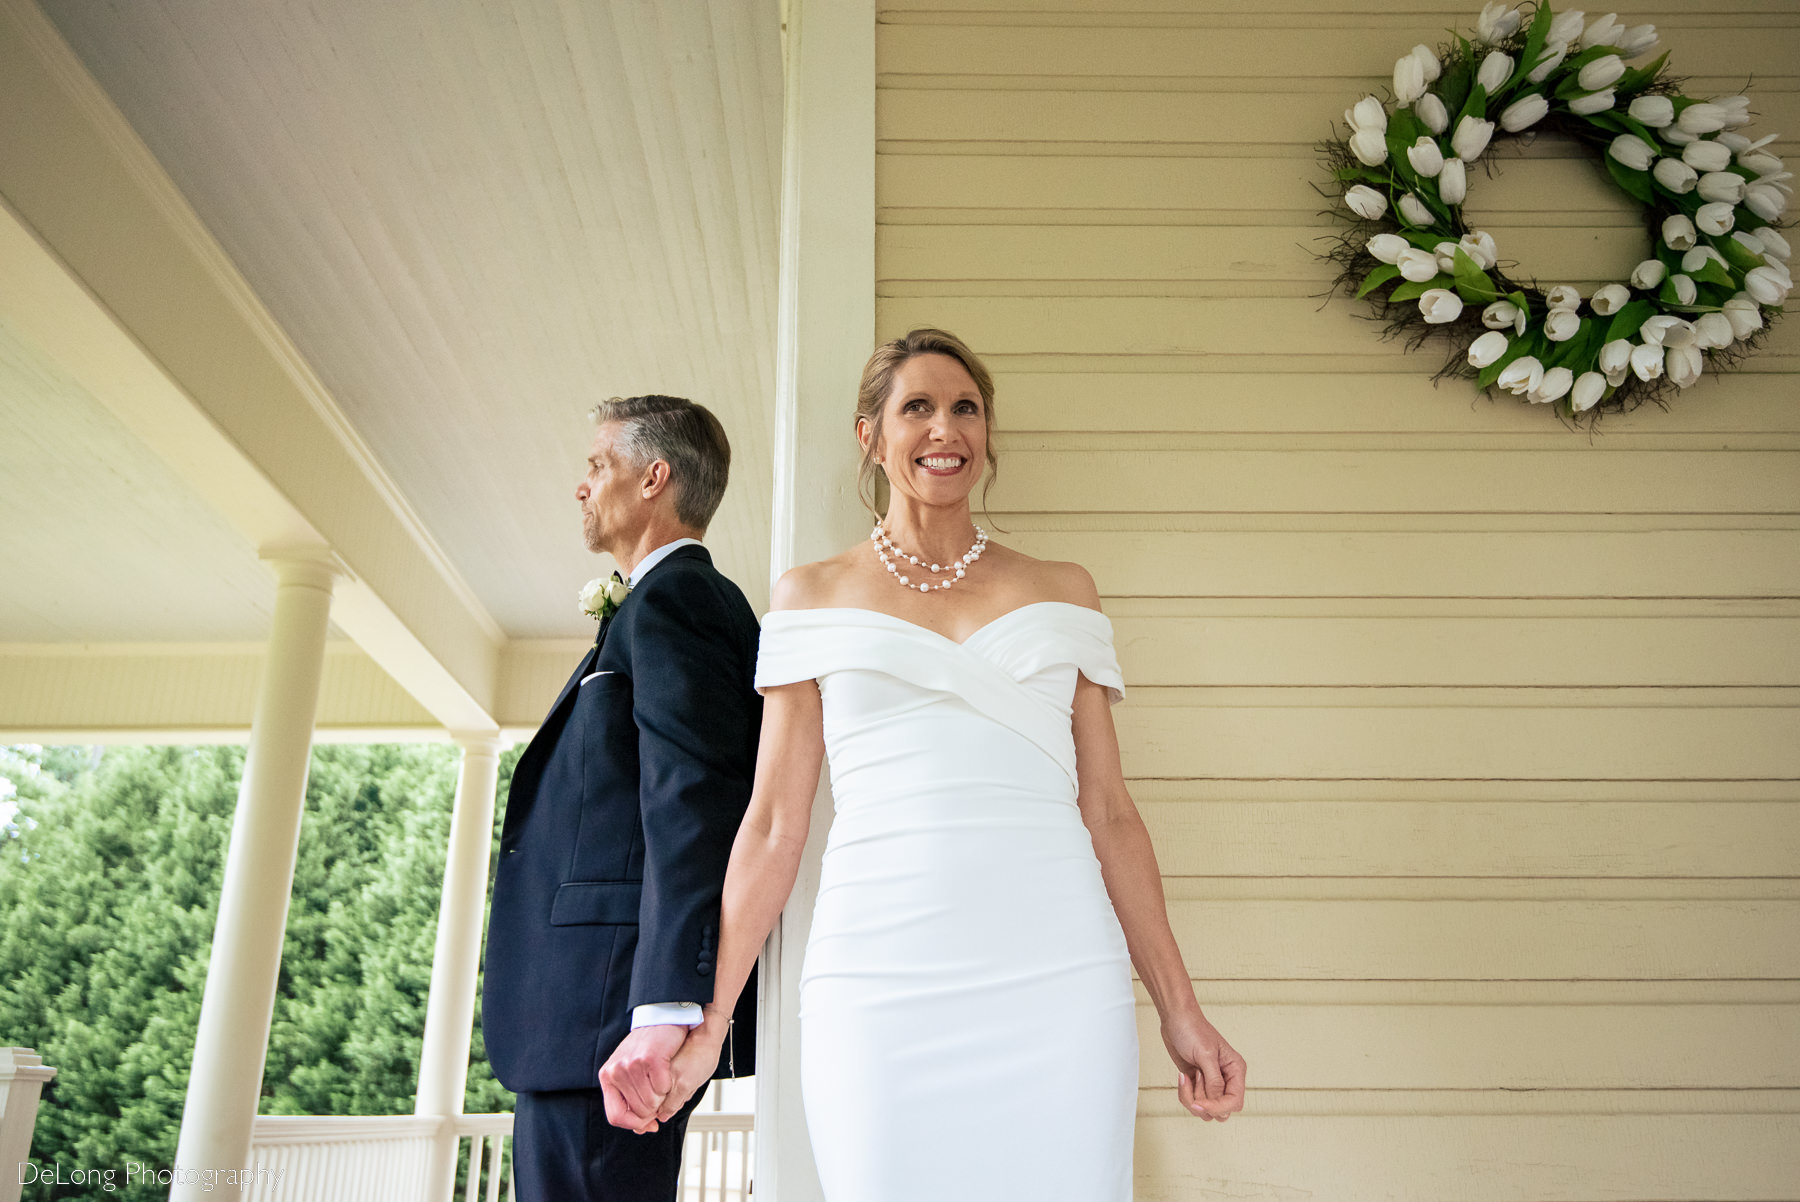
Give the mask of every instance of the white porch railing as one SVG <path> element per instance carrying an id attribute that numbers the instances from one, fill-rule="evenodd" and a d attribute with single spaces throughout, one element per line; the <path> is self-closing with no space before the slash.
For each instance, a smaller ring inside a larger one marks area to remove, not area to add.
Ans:
<path id="1" fill-rule="evenodd" d="M 430 1159 L 443 1123 L 451 1124 L 459 1139 L 458 1163 L 462 1186 L 452 1194 L 463 1202 L 512 1202 L 509 1145 L 513 1119 L 509 1113 L 440 1118 L 411 1116 L 311 1117 L 261 1116 L 253 1124 L 251 1163 L 257 1172 L 244 1196 L 247 1202 L 452 1202 L 452 1198 L 430 1199 L 423 1197 Z M 716 1110 L 696 1111 L 689 1122 L 679 1193 L 680 1202 L 749 1202 L 752 1184 L 754 1115 Z"/>

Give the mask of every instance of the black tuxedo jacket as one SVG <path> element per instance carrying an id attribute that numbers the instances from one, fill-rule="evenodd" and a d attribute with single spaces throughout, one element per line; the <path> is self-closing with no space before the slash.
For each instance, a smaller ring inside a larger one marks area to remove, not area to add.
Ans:
<path id="1" fill-rule="evenodd" d="M 705 549 L 689 544 L 654 566 L 606 624 L 516 765 L 506 807 L 486 945 L 483 1020 L 485 1047 L 499 1081 L 514 1092 L 598 1088 L 598 1071 L 629 1030 L 632 1007 L 649 1002 L 711 1002 L 723 879 L 731 846 L 749 800 L 763 703 L 753 687 L 759 624 L 739 589 L 715 570 Z M 747 1075 L 755 1069 L 755 976 L 742 993 L 717 1075 Z"/>

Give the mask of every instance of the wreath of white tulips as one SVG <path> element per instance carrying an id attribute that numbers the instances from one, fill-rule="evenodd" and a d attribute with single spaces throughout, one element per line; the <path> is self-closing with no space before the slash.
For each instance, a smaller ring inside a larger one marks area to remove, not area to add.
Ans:
<path id="1" fill-rule="evenodd" d="M 1582 13 L 1488 3 L 1471 39 L 1460 36 L 1438 52 L 1420 44 L 1394 65 L 1392 106 L 1368 95 L 1344 114 L 1350 132 L 1322 144 L 1350 227 L 1326 256 L 1341 265 L 1340 286 L 1375 301 L 1391 335 L 1451 335 L 1456 347 L 1444 371 L 1573 414 L 1631 408 L 1696 382 L 1709 360 L 1720 371 L 1754 346 L 1791 291 L 1788 243 L 1778 228 L 1791 194 L 1791 174 L 1768 148 L 1774 136 L 1754 141 L 1737 131 L 1751 120 L 1744 94 L 1704 101 L 1683 96 L 1662 72 L 1668 55 L 1631 67 L 1658 43 L 1653 25 L 1622 26 L 1612 13 L 1591 22 Z M 1461 214 L 1471 172 L 1496 134 L 1560 131 L 1593 148 L 1618 187 L 1643 204 L 1655 251 L 1623 281 L 1606 284 L 1585 297 L 1574 287 L 1515 283 L 1498 268 L 1499 249 L 1488 233 L 1468 229 Z"/>

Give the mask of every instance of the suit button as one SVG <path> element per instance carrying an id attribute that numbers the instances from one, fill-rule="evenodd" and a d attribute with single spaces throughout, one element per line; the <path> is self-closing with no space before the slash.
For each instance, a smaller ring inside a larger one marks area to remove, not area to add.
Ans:
<path id="1" fill-rule="evenodd" d="M 696 970 L 699 975 L 706 976 L 711 974 L 713 966 L 709 963 L 703 962 L 698 964 Z"/>

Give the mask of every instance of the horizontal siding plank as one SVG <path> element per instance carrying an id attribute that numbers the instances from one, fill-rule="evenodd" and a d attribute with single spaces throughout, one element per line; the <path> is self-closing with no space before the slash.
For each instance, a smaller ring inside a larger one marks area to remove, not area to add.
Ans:
<path id="1" fill-rule="evenodd" d="M 1274 147 L 1309 147 L 1341 126 L 1344 108 L 1385 81 L 1361 74 L 1345 79 L 1342 99 L 1311 89 L 1285 91 L 1273 86 L 1250 91 L 1122 90 L 1015 88 L 880 88 L 876 98 L 877 137 L 890 142 L 968 142 L 1099 143 Z M 1755 94 L 1755 136 L 1794 128 L 1800 115 L 1800 93 L 1765 91 Z M 1265 200 L 1264 194 L 1251 193 L 1251 205 Z M 1409 48 L 1410 42 L 1394 48 L 1395 55 Z"/>
<path id="2" fill-rule="evenodd" d="M 1790 979 L 1800 976 L 1799 901 L 1721 901 L 1235 900 L 1225 901 L 1172 900 L 1169 919 L 1191 971 L 1205 979 L 1508 980 Z"/>
<path id="3" fill-rule="evenodd" d="M 1138 76 L 1209 78 L 1253 73 L 1273 84 L 1285 78 L 1345 77 L 1349 79 L 1387 75 L 1397 57 L 1417 42 L 1438 43 L 1445 37 L 1442 25 L 1427 18 L 1408 29 L 1379 28 L 1357 18 L 1325 15 L 1303 26 L 1278 29 L 1226 26 L 1197 28 L 1174 24 L 1083 26 L 896 23 L 883 26 L 877 40 L 876 71 L 885 74 L 1048 75 L 1068 78 Z M 1680 76 L 1778 77 L 1793 74 L 1792 38 L 1770 37 L 1765 29 L 1710 30 L 1712 36 L 1683 38 L 1670 58 Z M 1463 21 L 1465 29 L 1473 26 L 1473 11 Z"/>
<path id="4" fill-rule="evenodd" d="M 1104 595 L 1295 597 L 1800 597 L 1800 530 L 1492 531 L 1167 531 L 1021 530 L 1002 539 L 1031 555 L 1081 563 L 1093 573 Z"/>
<path id="5" fill-rule="evenodd" d="M 1329 1199 L 1333 1202 L 1582 1202 L 1668 1202 L 1700 1198 L 1776 1202 L 1800 1197 L 1800 1158 L 1783 1151 L 1800 1144 L 1800 1116 L 1788 1114 L 1561 1115 L 1557 1114 L 1349 1117 L 1258 1117 L 1253 1104 L 1243 1117 L 1221 1126 L 1189 1117 L 1145 1116 L 1137 1124 L 1135 1191 L 1136 1202 L 1192 1202 L 1196 1199 Z"/>
<path id="6" fill-rule="evenodd" d="M 1562 442 L 1571 440 L 1566 428 L 1545 422 L 1542 410 L 1509 396 L 1491 397 L 1462 379 L 1433 383 L 1434 364 L 1375 341 L 1373 330 L 1365 330 L 1371 346 L 1392 351 L 1397 369 L 1393 374 L 1284 371 L 1276 358 L 1268 372 L 1093 371 L 1075 364 L 1065 371 L 996 367 L 997 415 L 1001 430 L 1002 478 L 1010 472 L 1006 431 L 1179 431 L 1210 432 L 1531 433 Z M 1616 444 L 1618 435 L 1635 433 L 1800 432 L 1800 406 L 1794 403 L 1796 384 L 1790 375 L 1738 371 L 1688 390 L 1668 411 L 1655 406 L 1604 417 L 1596 445 Z"/>
<path id="7" fill-rule="evenodd" d="M 942 296 L 887 298 L 877 304 L 877 337 L 894 338 L 915 327 L 931 325 L 954 331 L 981 354 L 1086 354 L 1201 355 L 1229 351 L 1304 362 L 1360 354 L 1384 354 L 1409 359 L 1428 372 L 1443 362 L 1444 352 L 1434 344 L 1409 357 L 1402 342 L 1382 342 L 1367 305 L 1339 297 L 1323 307 L 1312 297 L 1272 298 Z M 1769 353 L 1800 355 L 1800 322 L 1776 322 L 1765 345 Z M 1327 287 L 1330 279 L 1322 272 L 1317 287 Z"/>
<path id="8" fill-rule="evenodd" d="M 1127 681 L 1134 685 L 1441 686 L 1567 687 L 1721 685 L 1800 686 L 1800 618 L 1442 617 L 1312 617 L 1114 616 L 1115 637 Z"/>
<path id="9" fill-rule="evenodd" d="M 1018 512 L 1319 512 L 1324 513 L 1447 512 L 1784 513 L 1800 513 L 1800 452 L 1609 451 L 1603 454 L 1441 450 L 1368 451 L 1040 450 L 1014 444 L 988 501 L 993 508 Z"/>
<path id="10" fill-rule="evenodd" d="M 1116 717 L 1127 775 L 1140 778 L 1231 777 L 1628 780 L 1800 779 L 1800 707 L 1789 704 L 1732 705 L 1723 694 L 1710 704 L 1672 704 L 1658 691 L 1594 691 L 1578 698 L 1560 690 L 1136 690 Z"/>
<path id="11" fill-rule="evenodd" d="M 1800 1007 L 1687 1005 L 1510 1006 L 1495 1005 L 1281 1006 L 1215 1005 L 1202 1000 L 1209 1017 L 1251 1064 L 1257 1088 L 1379 1090 L 1800 1088 Z M 1160 1045 L 1155 1007 L 1139 1003 L 1140 1088 L 1165 1088 L 1175 1070 Z"/>
<path id="12" fill-rule="evenodd" d="M 1469 878 L 1533 878 L 1553 889 L 1555 880 L 1800 877 L 1800 784 L 1789 802 L 1619 801 L 1312 800 L 1308 801 L 1153 799 L 1183 792 L 1175 781 L 1153 790 L 1147 781 L 1133 789 L 1167 877 L 1446 879 L 1446 891 Z"/>

